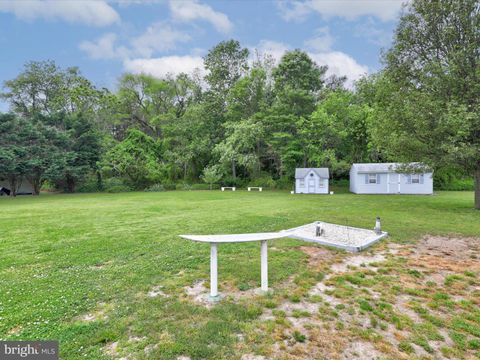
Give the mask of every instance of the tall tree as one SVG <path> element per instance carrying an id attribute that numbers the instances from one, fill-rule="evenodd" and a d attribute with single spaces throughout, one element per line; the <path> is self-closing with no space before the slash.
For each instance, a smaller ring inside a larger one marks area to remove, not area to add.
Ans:
<path id="1" fill-rule="evenodd" d="M 408 5 L 397 27 L 393 46 L 385 55 L 386 66 L 382 75 L 376 78 L 377 125 L 375 129 L 377 141 L 391 154 L 396 154 L 397 160 L 422 161 L 436 168 L 453 165 L 475 177 L 475 207 L 480 210 L 480 3 L 476 0 L 446 0 L 430 1 L 414 0 Z"/>
<path id="2" fill-rule="evenodd" d="M 235 40 L 230 40 L 226 41 L 223 41 L 218 44 L 208 52 L 204 59 L 204 65 L 208 73 L 205 78 L 212 91 L 221 96 L 225 99 L 230 89 L 236 82 L 248 69 L 248 62 L 249 50 L 245 48 L 242 48 L 239 42 Z"/>
<path id="3" fill-rule="evenodd" d="M 81 74 L 77 68 L 73 67 L 65 69 L 61 69 L 52 61 L 33 61 L 25 64 L 24 69 L 16 78 L 4 82 L 4 87 L 8 90 L 0 95 L 0 96 L 8 101 L 13 112 L 26 116 L 30 116 L 39 113 L 52 115 L 58 112 L 62 112 L 71 113 L 79 111 L 86 112 L 95 108 L 100 92 L 85 78 Z"/>

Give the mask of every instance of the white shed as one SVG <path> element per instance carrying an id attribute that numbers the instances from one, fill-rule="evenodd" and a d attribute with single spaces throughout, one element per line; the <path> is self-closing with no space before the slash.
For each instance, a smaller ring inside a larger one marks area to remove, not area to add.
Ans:
<path id="1" fill-rule="evenodd" d="M 329 168 L 296 168 L 295 173 L 295 193 L 302 193 L 325 194 L 329 193 Z"/>
<path id="2" fill-rule="evenodd" d="M 433 193 L 433 171 L 424 171 L 412 173 L 407 173 L 401 168 L 416 168 L 421 169 L 426 167 L 418 163 L 403 164 L 397 163 L 359 163 L 351 165 L 350 174 L 350 192 L 358 194 L 422 194 L 427 195 Z"/>

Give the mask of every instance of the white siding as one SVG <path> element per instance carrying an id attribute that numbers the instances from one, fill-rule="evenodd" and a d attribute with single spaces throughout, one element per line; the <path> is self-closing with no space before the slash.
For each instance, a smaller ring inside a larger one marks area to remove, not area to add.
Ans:
<path id="1" fill-rule="evenodd" d="M 324 178 L 320 178 L 314 171 L 309 171 L 303 180 L 303 186 L 301 186 L 301 179 L 295 179 L 295 193 L 304 193 L 325 194 L 329 194 L 329 179 Z M 313 176 L 310 175 L 313 174 Z"/>
<path id="2" fill-rule="evenodd" d="M 369 173 L 362 172 L 358 174 L 358 170 L 354 163 L 350 171 L 350 191 L 357 194 L 433 194 L 433 173 L 420 174 L 421 180 L 417 183 L 412 183 L 409 179 L 412 175 L 392 172 L 382 173 L 376 173 L 378 181 L 378 183 L 374 184 L 369 183 L 365 180 Z M 373 172 L 369 174 L 374 174 Z"/>

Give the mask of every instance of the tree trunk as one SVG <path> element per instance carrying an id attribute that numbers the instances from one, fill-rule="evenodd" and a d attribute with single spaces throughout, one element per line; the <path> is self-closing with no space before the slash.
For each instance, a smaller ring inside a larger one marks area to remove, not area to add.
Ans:
<path id="1" fill-rule="evenodd" d="M 16 197 L 17 193 L 17 180 L 16 176 L 13 176 L 9 178 L 9 183 L 11 190 L 10 196 L 15 197 Z"/>
<path id="2" fill-rule="evenodd" d="M 480 210 L 480 167 L 479 165 L 475 171 L 474 178 L 474 183 L 475 201 L 475 209 Z"/>
<path id="3" fill-rule="evenodd" d="M 97 176 L 97 187 L 99 191 L 103 191 L 104 189 L 103 185 L 103 181 L 101 171 L 97 170 L 96 174 Z"/>
<path id="4" fill-rule="evenodd" d="M 73 177 L 67 175 L 66 180 L 66 184 L 67 192 L 72 193 L 74 193 L 75 189 L 75 181 Z"/>
<path id="5" fill-rule="evenodd" d="M 32 179 L 31 184 L 32 182 L 33 190 L 33 195 L 39 195 L 40 193 L 41 183 L 40 179 Z"/>

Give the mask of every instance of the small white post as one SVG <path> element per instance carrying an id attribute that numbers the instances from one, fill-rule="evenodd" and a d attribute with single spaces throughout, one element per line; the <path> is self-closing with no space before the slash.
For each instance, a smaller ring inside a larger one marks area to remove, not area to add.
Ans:
<path id="1" fill-rule="evenodd" d="M 249 186 L 248 189 L 249 193 L 251 190 L 251 188 Z"/>
<path id="2" fill-rule="evenodd" d="M 268 254 L 267 252 L 268 248 L 267 244 L 267 240 L 262 240 L 261 243 L 261 290 L 267 292 L 268 290 Z"/>
<path id="3" fill-rule="evenodd" d="M 221 187 L 221 191 L 224 191 L 224 187 Z"/>
<path id="4" fill-rule="evenodd" d="M 236 191 L 236 187 L 231 188 L 234 190 L 232 191 Z"/>
<path id="5" fill-rule="evenodd" d="M 262 187 L 261 188 L 260 186 L 259 191 L 262 192 Z"/>
<path id="6" fill-rule="evenodd" d="M 218 296 L 218 283 L 217 262 L 217 243 L 210 243 L 211 247 L 210 257 L 210 294 L 211 298 L 214 298 Z"/>

